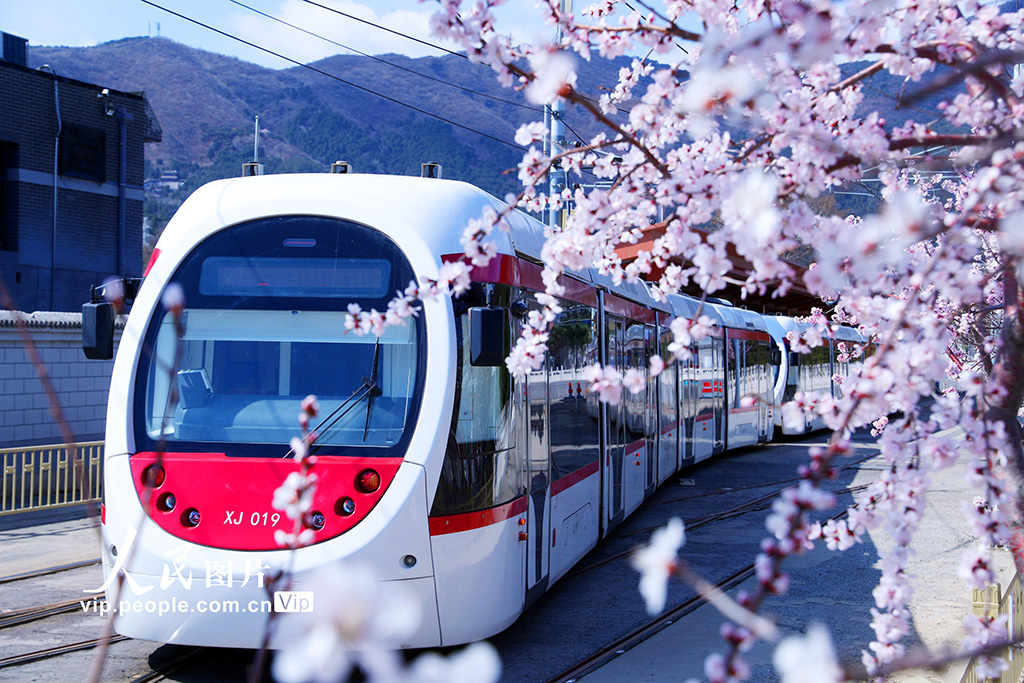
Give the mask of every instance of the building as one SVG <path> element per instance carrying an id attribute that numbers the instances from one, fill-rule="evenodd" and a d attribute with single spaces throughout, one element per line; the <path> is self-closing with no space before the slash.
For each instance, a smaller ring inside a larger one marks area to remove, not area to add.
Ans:
<path id="1" fill-rule="evenodd" d="M 0 267 L 0 275 L 16 309 L 24 311 L 80 311 L 93 286 L 114 275 L 137 276 L 142 275 L 144 143 L 161 141 L 161 129 L 143 94 L 122 92 L 62 76 L 46 66 L 31 70 L 27 65 L 26 40 L 0 33 Z"/>

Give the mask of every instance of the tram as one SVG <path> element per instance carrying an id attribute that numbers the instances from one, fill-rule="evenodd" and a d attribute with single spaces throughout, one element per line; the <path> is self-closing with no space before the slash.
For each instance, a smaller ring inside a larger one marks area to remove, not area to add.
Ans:
<path id="1" fill-rule="evenodd" d="M 460 258 L 462 228 L 489 207 L 501 211 L 505 205 L 472 185 L 448 180 L 353 174 L 253 176 L 213 182 L 197 190 L 181 207 L 160 238 L 124 329 L 114 364 L 106 427 L 102 560 L 107 579 L 125 573 L 121 601 L 235 605 L 233 610 L 117 614 L 114 628 L 125 636 L 169 643 L 248 648 L 260 647 L 269 614 L 248 608 L 268 598 L 262 578 L 287 567 L 299 591 L 312 571 L 331 562 L 368 565 L 381 581 L 398 582 L 421 603 L 422 624 L 404 647 L 451 646 L 501 632 L 676 470 L 731 449 L 769 441 L 791 386 L 786 368 L 818 368 L 789 358 L 776 320 L 726 305 L 705 302 L 703 312 L 716 322 L 712 334 L 695 344 L 690 360 L 673 363 L 640 394 L 625 393 L 620 405 L 601 404 L 587 392 L 582 369 L 593 363 L 647 374 L 649 358 L 672 343 L 671 318 L 696 314 L 698 301 L 679 295 L 657 303 L 642 283 L 615 285 L 594 270 L 568 274 L 545 365 L 522 380 L 511 376 L 502 362 L 528 311 L 540 308 L 542 225 L 521 212 L 509 213 L 493 236 L 499 254 L 487 266 L 473 269 L 471 289 L 459 298 L 424 301 L 418 315 L 378 336 L 345 333 L 347 306 L 381 310 L 408 282 L 437 277 L 443 262 Z M 302 398 L 314 393 L 324 415 L 333 415 L 364 386 L 355 407 L 318 427 L 312 545 L 291 552 L 277 547 L 273 532 L 291 525 L 271 504 L 275 490 L 298 465 L 288 456 Z M 183 332 L 159 302 L 170 282 L 184 288 Z M 104 333 L 89 328 L 84 336 L 102 345 Z"/>

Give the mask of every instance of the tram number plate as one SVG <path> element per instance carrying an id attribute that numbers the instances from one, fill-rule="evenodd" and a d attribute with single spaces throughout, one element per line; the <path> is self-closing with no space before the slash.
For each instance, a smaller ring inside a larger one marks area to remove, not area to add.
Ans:
<path id="1" fill-rule="evenodd" d="M 276 526 L 282 517 L 280 513 L 257 512 L 247 513 L 243 511 L 229 511 L 226 511 L 226 517 L 223 524 L 237 526 L 241 525 L 256 526 Z"/>

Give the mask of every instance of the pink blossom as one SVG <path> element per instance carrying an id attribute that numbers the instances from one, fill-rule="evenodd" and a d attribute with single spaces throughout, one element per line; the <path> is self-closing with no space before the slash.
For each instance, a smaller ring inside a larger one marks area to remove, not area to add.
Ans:
<path id="1" fill-rule="evenodd" d="M 588 393 L 597 393 L 601 402 L 617 405 L 621 401 L 622 385 L 622 374 L 612 367 L 602 367 L 596 364 L 584 368 L 583 377 L 589 384 L 587 388 Z"/>
<path id="2" fill-rule="evenodd" d="M 782 683 L 839 683 L 847 678 L 838 663 L 828 630 L 818 624 L 812 624 L 808 630 L 806 636 L 788 636 L 779 643 L 773 655 L 773 663 L 781 678 Z"/>
<path id="3" fill-rule="evenodd" d="M 631 394 L 637 395 L 644 390 L 646 386 L 646 382 L 643 373 L 633 368 L 627 370 L 622 379 L 622 386 L 629 390 Z"/>
<path id="4" fill-rule="evenodd" d="M 315 474 L 307 475 L 301 472 L 293 471 L 287 476 L 283 484 L 274 491 L 272 505 L 274 509 L 283 511 L 288 518 L 295 520 L 301 519 L 303 515 L 311 509 L 316 486 L 317 478 Z"/>
<path id="5" fill-rule="evenodd" d="M 394 649 L 415 631 L 421 617 L 417 601 L 397 582 L 379 583 L 367 568 L 354 566 L 350 567 L 334 563 L 323 566 L 304 582 L 313 595 L 313 609 L 309 612 L 284 614 L 277 624 L 284 647 L 273 659 L 273 678 L 284 683 L 298 683 L 343 680 L 357 663 L 372 680 L 398 680 L 401 672 L 401 661 Z"/>
<path id="6" fill-rule="evenodd" d="M 658 353 L 651 356 L 649 363 L 649 371 L 652 378 L 658 377 L 664 370 L 666 366 L 664 361 Z"/>
<path id="7" fill-rule="evenodd" d="M 169 283 L 165 289 L 161 299 L 161 302 L 164 308 L 175 316 L 180 316 L 184 310 L 185 306 L 184 288 L 179 283 Z"/>
<path id="8" fill-rule="evenodd" d="M 631 557 L 631 566 L 641 573 L 640 590 L 645 602 L 648 613 L 652 615 L 660 613 L 664 608 L 667 595 L 667 581 L 676 568 L 678 551 L 685 542 L 685 532 L 683 522 L 678 518 L 671 518 L 667 525 L 653 532 L 649 544 L 635 551 Z"/>

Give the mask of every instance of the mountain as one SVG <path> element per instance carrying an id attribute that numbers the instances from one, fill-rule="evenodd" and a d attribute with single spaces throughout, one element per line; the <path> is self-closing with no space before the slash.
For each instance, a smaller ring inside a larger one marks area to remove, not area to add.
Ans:
<path id="1" fill-rule="evenodd" d="M 174 169 L 193 180 L 238 175 L 243 163 L 252 159 L 253 116 L 260 115 L 261 159 L 268 171 L 325 170 L 333 160 L 348 160 L 356 171 L 419 174 L 421 162 L 434 161 L 442 163 L 444 177 L 471 181 L 500 196 L 518 187 L 514 174 L 501 175 L 517 165 L 522 153 L 513 144 L 514 133 L 521 124 L 542 118 L 542 110 L 527 103 L 521 94 L 500 87 L 489 69 L 454 55 L 413 59 L 392 53 L 379 59 L 430 76 L 433 81 L 366 57 L 339 55 L 302 67 L 275 70 L 182 45 L 165 38 L 128 38 L 86 48 L 30 47 L 30 66 L 48 63 L 60 74 L 124 91 L 144 91 L 164 131 L 164 141 L 146 149 L 151 177 L 163 169 Z M 580 62 L 580 82 L 596 95 L 600 84 L 614 83 L 623 62 Z M 569 111 L 566 123 L 585 137 L 596 130 L 583 116 Z M 398 104 L 398 101 L 480 132 L 466 130 Z M 476 95 L 437 82 L 450 82 L 481 93 Z"/>
<path id="2" fill-rule="evenodd" d="M 62 75 L 125 91 L 144 91 L 163 129 L 163 142 L 147 147 L 147 177 L 157 178 L 163 170 L 176 170 L 186 183 L 179 191 L 147 202 L 147 216 L 159 226 L 187 194 L 208 180 L 239 175 L 243 163 L 252 159 L 254 115 L 261 118 L 260 159 L 268 172 L 325 171 L 335 160 L 347 160 L 356 171 L 418 175 L 423 161 L 441 162 L 444 177 L 469 181 L 500 197 L 519 188 L 514 171 L 522 152 L 511 143 L 519 125 L 543 118 L 540 109 L 528 104 L 520 93 L 500 87 L 490 69 L 454 55 L 414 59 L 394 54 L 372 58 L 340 54 L 305 66 L 276 70 L 179 44 L 165 38 L 126 38 L 86 48 L 30 46 L 30 67 L 47 63 Z M 904 107 L 905 95 L 922 87 L 881 72 L 865 82 L 866 105 L 879 110 L 890 127 L 900 125 L 909 118 L 928 120 L 937 110 L 935 104 L 950 93 L 935 94 Z M 578 86 L 594 97 L 617 82 L 618 70 L 629 63 L 629 57 L 616 60 L 577 60 Z M 584 110 L 565 112 L 569 140 L 589 139 L 600 130 Z M 843 211 L 864 200 L 852 197 L 837 197 Z M 843 73 L 857 72 L 865 64 L 846 64 Z M 444 84 L 458 84 L 462 90 Z"/>

